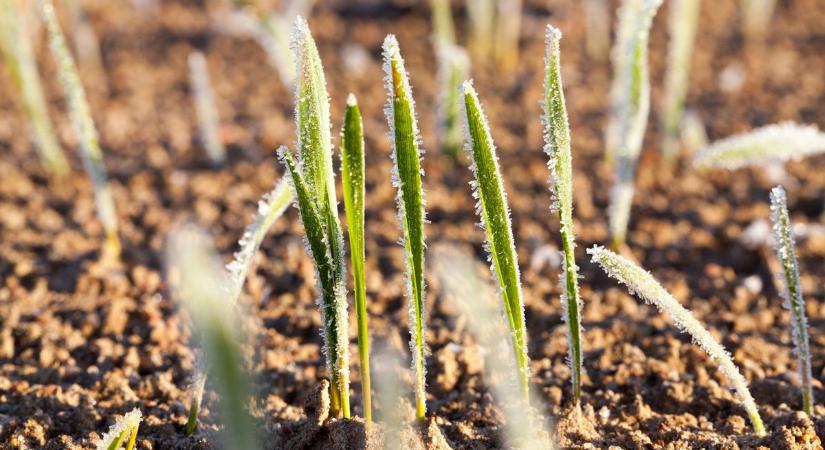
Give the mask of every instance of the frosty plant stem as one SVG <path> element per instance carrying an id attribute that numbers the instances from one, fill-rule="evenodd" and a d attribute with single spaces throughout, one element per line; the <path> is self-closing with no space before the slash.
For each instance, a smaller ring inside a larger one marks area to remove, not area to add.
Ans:
<path id="1" fill-rule="evenodd" d="M 623 0 L 620 11 L 618 36 L 613 52 L 614 77 L 610 93 L 611 115 L 608 126 L 607 145 L 608 162 L 615 158 L 615 167 L 614 185 L 610 192 L 609 217 L 609 228 L 614 248 L 624 245 L 634 190 L 636 164 L 640 153 L 647 124 L 650 102 L 650 88 L 648 76 L 648 54 L 647 49 L 650 30 L 653 18 L 663 0 Z"/>
<path id="2" fill-rule="evenodd" d="M 394 35 L 388 35 L 383 44 L 384 65 L 388 95 L 386 114 L 393 143 L 393 182 L 397 189 L 398 216 L 402 226 L 407 270 L 410 319 L 412 363 L 414 375 L 414 388 L 416 399 L 416 414 L 419 421 L 423 423 L 426 413 L 425 371 L 425 302 L 423 269 L 424 265 L 424 237 L 423 226 L 425 219 L 420 161 L 421 155 L 419 144 L 420 140 L 411 89 L 397 40 Z"/>
<path id="3" fill-rule="evenodd" d="M 221 418 L 224 425 L 222 448 L 253 449 L 260 448 L 246 405 L 252 392 L 249 376 L 243 369 L 244 365 L 240 344 L 242 337 L 238 325 L 241 319 L 233 305 L 227 301 L 224 289 L 225 274 L 208 236 L 193 226 L 187 225 L 172 231 L 167 249 L 168 276 L 175 296 L 189 312 L 206 353 L 207 367 L 210 379 L 214 380 L 217 390 L 221 397 Z"/>
<path id="4" fill-rule="evenodd" d="M 338 219 L 331 146 L 329 103 L 323 67 L 315 44 L 305 19 L 298 17 L 295 23 L 292 48 L 295 53 L 297 80 L 296 79 L 295 112 L 300 162 L 300 167 L 286 147 L 279 148 L 279 154 L 288 171 L 303 224 L 309 251 L 315 263 L 320 294 L 319 304 L 322 314 L 325 358 L 330 374 L 330 391 L 331 413 L 335 416 L 350 417 L 349 391 L 349 365 L 347 305 L 345 278 L 345 265 L 342 233 Z"/>
<path id="5" fill-rule="evenodd" d="M 118 235 L 116 214 L 111 192 L 108 185 L 104 163 L 97 133 L 83 87 L 79 79 L 75 65 L 66 45 L 65 39 L 59 25 L 51 0 L 40 0 L 41 12 L 48 31 L 51 52 L 57 64 L 58 75 L 68 100 L 70 117 L 80 142 L 81 154 L 87 171 L 92 181 L 96 203 L 97 213 L 105 231 L 107 239 L 106 251 L 110 257 L 117 258 L 120 252 L 120 241 Z"/>
<path id="6" fill-rule="evenodd" d="M 800 281 L 794 241 L 791 230 L 791 224 L 787 208 L 786 195 L 784 190 L 780 185 L 771 190 L 771 215 L 777 256 L 782 266 L 781 276 L 785 287 L 783 294 L 785 301 L 785 307 L 791 311 L 792 334 L 796 350 L 798 368 L 802 382 L 803 409 L 808 415 L 812 415 L 812 405 L 813 399 L 811 361 L 807 321 L 805 311 L 805 306 Z"/>
<path id="7" fill-rule="evenodd" d="M 747 382 L 741 374 L 728 353 L 722 346 L 702 324 L 653 278 L 651 274 L 629 260 L 599 246 L 595 246 L 587 250 L 593 262 L 601 266 L 604 271 L 620 283 L 626 285 L 629 291 L 646 302 L 653 304 L 670 316 L 680 330 L 689 334 L 697 345 L 708 354 L 713 362 L 718 365 L 723 374 L 730 380 L 751 421 L 757 435 L 765 436 L 765 429 L 755 403 L 747 387 Z"/>
<path id="8" fill-rule="evenodd" d="M 139 409 L 136 408 L 123 416 L 114 423 L 106 434 L 102 438 L 100 442 L 97 446 L 97 450 L 119 450 L 125 442 L 126 450 L 131 450 L 134 448 L 139 427 L 142 420 L 142 415 Z"/>
<path id="9" fill-rule="evenodd" d="M 487 248 L 493 272 L 497 281 L 508 325 L 517 368 L 520 392 L 525 400 L 529 400 L 529 358 L 527 352 L 524 313 L 524 304 L 519 271 L 506 194 L 501 176 L 494 145 L 487 121 L 472 83 L 467 81 L 461 86 L 465 111 L 468 151 L 472 162 L 471 169 L 475 178 L 473 195 L 478 199 L 477 210 L 481 220 L 481 225 L 487 235 Z"/>
<path id="10" fill-rule="evenodd" d="M 215 104 L 214 96 L 209 77 L 206 59 L 202 52 L 191 52 L 188 59 L 190 74 L 190 83 L 193 94 L 201 141 L 212 164 L 219 167 L 226 159 L 226 150 L 218 135 L 219 120 Z"/>
<path id="11" fill-rule="evenodd" d="M 372 421 L 371 400 L 371 383 L 369 357 L 370 351 L 367 310 L 366 308 L 364 223 L 365 211 L 364 207 L 365 185 L 364 142 L 360 110 L 354 95 L 350 94 L 347 101 L 344 123 L 341 134 L 341 166 L 342 182 L 350 248 L 358 338 L 358 344 L 362 386 L 362 393 L 364 416 L 368 423 Z"/>
<path id="12" fill-rule="evenodd" d="M 545 151 L 550 158 L 549 165 L 552 174 L 551 187 L 555 197 L 554 209 L 558 211 L 560 218 L 560 228 L 564 259 L 564 270 L 562 274 L 562 305 L 568 329 L 569 361 L 571 368 L 574 401 L 578 404 L 581 394 L 581 383 L 582 361 L 580 316 L 581 302 L 579 297 L 578 276 L 578 268 L 575 261 L 575 239 L 572 213 L 573 209 L 573 184 L 571 142 L 569 125 L 562 83 L 560 63 L 560 41 L 562 36 L 560 30 L 548 25 L 546 35 L 544 119 L 545 131 Z"/>
<path id="13" fill-rule="evenodd" d="M 0 51 L 9 70 L 13 81 L 21 95 L 21 99 L 31 127 L 36 144 L 36 148 L 44 165 L 56 175 L 65 175 L 69 170 L 69 165 L 59 145 L 50 120 L 41 82 L 31 44 L 31 39 L 26 26 L 29 9 L 26 2 L 23 9 L 19 8 L 19 0 L 0 0 Z"/>
<path id="14" fill-rule="evenodd" d="M 665 158 L 672 162 L 678 157 L 678 135 L 683 116 L 685 99 L 688 89 L 688 80 L 699 15 L 700 2 L 696 0 L 676 0 L 670 3 L 669 25 L 670 35 L 664 104 L 662 119 L 663 137 L 662 151 Z"/>

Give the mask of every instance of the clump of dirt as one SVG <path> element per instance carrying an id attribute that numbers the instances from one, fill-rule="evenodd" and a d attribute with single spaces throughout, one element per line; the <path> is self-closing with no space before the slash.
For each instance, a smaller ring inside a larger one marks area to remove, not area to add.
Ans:
<path id="1" fill-rule="evenodd" d="M 558 442 L 568 448 L 820 448 L 825 429 L 822 380 L 825 363 L 825 271 L 825 236 L 813 225 L 825 222 L 823 156 L 788 164 L 783 175 L 752 168 L 735 172 L 695 172 L 686 153 L 674 169 L 660 161 L 657 119 L 665 61 L 667 4 L 656 19 L 651 40 L 653 110 L 639 169 L 628 242 L 632 255 L 721 339 L 749 381 L 770 435 L 758 439 L 724 378 L 707 357 L 658 312 L 634 299 L 585 260 L 584 248 L 607 241 L 606 208 L 612 175 L 603 158 L 603 129 L 610 72 L 607 64 L 587 58 L 583 12 L 578 2 L 526 0 L 521 35 L 522 60 L 515 76 L 507 78 L 487 61 L 473 60 L 475 84 L 488 113 L 508 192 L 524 288 L 533 388 Z M 165 236 L 177 222 L 194 221 L 207 228 L 228 261 L 259 200 L 283 174 L 272 149 L 295 140 L 291 90 L 280 82 L 254 41 L 221 33 L 217 6 L 179 0 L 161 1 L 157 12 L 139 13 L 127 6 L 98 0 L 83 2 L 100 41 L 106 78 L 88 86 L 114 195 L 124 249 L 119 268 L 99 263 L 103 232 L 94 212 L 94 197 L 78 156 L 70 150 L 74 175 L 59 180 L 41 169 L 8 74 L 0 70 L 0 359 L 0 444 L 9 448 L 75 449 L 93 447 L 116 417 L 138 407 L 143 413 L 138 449 L 204 449 L 218 447 L 218 400 L 208 385 L 197 434 L 185 437 L 189 383 L 196 363 L 188 316 L 171 300 L 162 273 Z M 355 92 L 364 114 L 367 173 L 367 293 L 372 339 L 406 361 L 408 337 L 403 255 L 390 176 L 390 145 L 386 137 L 380 46 L 386 33 L 396 33 L 411 76 L 423 133 L 428 245 L 459 242 L 471 246 L 479 262 L 485 257 L 464 161 L 452 162 L 437 151 L 435 132 L 436 81 L 427 2 L 328 1 L 318 2 L 309 21 L 326 68 L 334 127 L 339 127 L 347 92 Z M 297 212 L 290 210 L 273 228 L 255 260 L 242 303 L 254 321 L 248 352 L 255 377 L 254 419 L 269 448 L 376 448 L 388 434 L 380 426 L 327 417 L 313 265 L 303 246 Z M 782 119 L 825 126 L 825 44 L 820 29 L 825 20 L 825 3 L 818 0 L 780 1 L 762 47 L 746 47 L 740 35 L 737 2 L 704 3 L 688 103 L 703 119 L 712 140 Z M 484 349 L 464 329 L 470 319 L 447 306 L 435 280 L 428 294 L 428 420 L 426 427 L 402 428 L 389 445 L 435 448 L 501 448 L 504 418 L 483 376 Z M 583 302 L 584 382 L 581 412 L 572 408 L 555 250 L 559 248 L 558 219 L 550 208 L 539 101 L 542 97 L 543 29 L 548 21 L 563 30 L 562 65 L 573 139 L 575 220 Z M 769 262 L 770 247 L 742 244 L 749 226 L 769 217 L 768 192 L 778 182 L 787 187 L 792 220 L 811 229 L 797 244 L 811 333 L 816 405 L 812 418 L 802 414 L 788 321 Z M 198 143 L 185 59 L 195 48 L 206 53 L 229 159 L 222 168 L 212 168 Z M 76 146 L 45 42 L 36 46 L 53 118 L 66 151 Z M 353 368 L 353 413 L 362 416 L 357 363 Z M 468 34 L 463 12 L 458 19 L 458 36 Z M 81 66 L 81 77 L 89 85 L 91 69 Z M 377 404 L 377 413 L 394 407 Z"/>

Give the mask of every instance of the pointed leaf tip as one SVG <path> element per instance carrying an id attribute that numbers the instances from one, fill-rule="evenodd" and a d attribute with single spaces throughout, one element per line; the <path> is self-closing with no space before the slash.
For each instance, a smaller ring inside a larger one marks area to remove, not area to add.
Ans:
<path id="1" fill-rule="evenodd" d="M 347 106 L 355 106 L 358 104 L 357 101 L 356 97 L 353 93 L 349 93 L 346 102 Z"/>

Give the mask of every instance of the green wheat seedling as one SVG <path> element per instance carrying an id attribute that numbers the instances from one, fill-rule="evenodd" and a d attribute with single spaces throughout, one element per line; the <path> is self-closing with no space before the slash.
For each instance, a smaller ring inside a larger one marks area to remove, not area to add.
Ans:
<path id="1" fill-rule="evenodd" d="M 362 392 L 364 415 L 368 424 L 372 421 L 371 383 L 369 358 L 370 350 L 368 327 L 368 318 L 366 305 L 364 224 L 365 212 L 365 164 L 363 127 L 360 110 L 354 95 L 350 94 L 347 100 L 346 110 L 341 135 L 341 169 L 344 203 L 347 221 L 352 269 L 358 338 L 358 344 L 362 386 Z"/>
<path id="2" fill-rule="evenodd" d="M 185 429 L 186 435 L 191 436 L 196 431 L 201 407 L 206 379 L 206 368 L 200 366 L 203 364 L 200 357 L 199 359 L 199 365 L 195 370 L 190 391 L 190 401 L 189 412 Z"/>
<path id="3" fill-rule="evenodd" d="M 493 51 L 493 42 L 496 11 L 496 6 L 494 0 L 466 0 L 465 2 L 470 28 L 470 40 L 469 47 L 474 57 L 484 61 L 488 60 Z"/>
<path id="4" fill-rule="evenodd" d="M 437 107 L 437 112 L 439 128 L 439 135 L 442 151 L 453 159 L 457 158 L 463 143 L 463 132 L 460 124 L 461 106 L 460 92 L 456 88 L 461 82 L 469 77 L 470 70 L 468 57 L 463 48 L 451 44 L 437 47 L 439 92 Z"/>
<path id="5" fill-rule="evenodd" d="M 86 170 L 92 181 L 95 196 L 97 212 L 106 234 L 106 252 L 108 257 L 117 258 L 120 253 L 120 241 L 118 236 L 116 212 L 111 192 L 108 185 L 102 152 L 99 143 L 99 139 L 86 98 L 85 92 L 78 76 L 74 62 L 69 52 L 51 0 L 40 0 L 40 10 L 48 32 L 50 50 L 57 64 L 57 71 L 68 101 L 71 120 L 80 141 L 80 148 Z"/>
<path id="6" fill-rule="evenodd" d="M 343 237 L 337 214 L 337 204 L 332 159 L 329 104 L 323 67 L 315 44 L 306 21 L 299 16 L 295 23 L 292 46 L 297 68 L 295 117 L 298 134 L 299 165 L 286 147 L 279 148 L 279 155 L 287 170 L 289 179 L 294 190 L 296 206 L 299 210 L 304 227 L 308 250 L 315 264 L 320 295 L 318 303 L 322 313 L 325 358 L 330 374 L 330 391 L 331 411 L 334 416 L 350 417 L 349 386 L 349 342 Z"/>
<path id="7" fill-rule="evenodd" d="M 20 93 L 22 102 L 32 130 L 36 149 L 44 166 L 57 175 L 66 175 L 69 170 L 69 165 L 59 145 L 50 120 L 39 73 L 31 44 L 31 38 L 26 27 L 28 8 L 19 9 L 18 0 L 0 0 L 0 50 L 15 86 Z"/>
<path id="8" fill-rule="evenodd" d="M 669 315 L 679 329 L 691 336 L 695 344 L 708 354 L 711 359 L 731 382 L 751 421 L 757 435 L 765 436 L 765 429 L 755 403 L 748 389 L 746 380 L 739 371 L 728 352 L 724 348 L 702 324 L 653 278 L 651 274 L 629 260 L 599 246 L 595 246 L 587 250 L 593 262 L 599 265 L 607 274 L 626 286 L 630 292 L 650 304 L 654 304 L 658 308 Z"/>
<path id="9" fill-rule="evenodd" d="M 688 81 L 699 16 L 700 1 L 695 0 L 676 0 L 670 3 L 669 22 L 670 37 L 668 53 L 668 63 L 665 84 L 665 93 L 662 120 L 663 137 L 662 152 L 666 159 L 672 162 L 678 157 L 679 133 L 683 118 L 684 110 L 684 104 L 688 89 Z"/>
<path id="10" fill-rule="evenodd" d="M 497 0 L 496 31 L 494 42 L 494 54 L 498 69 L 505 74 L 510 74 L 517 68 L 519 57 L 519 40 L 521 28 L 522 0 Z"/>
<path id="11" fill-rule="evenodd" d="M 66 3 L 70 13 L 71 22 L 70 29 L 70 39 L 73 45 L 77 58 L 78 65 L 80 69 L 89 71 L 99 80 L 105 80 L 105 73 L 99 39 L 89 19 L 83 4 L 82 0 L 69 0 Z M 105 89 L 107 85 L 104 81 L 97 85 Z"/>
<path id="12" fill-rule="evenodd" d="M 647 124 L 650 102 L 650 89 L 648 69 L 648 40 L 653 18 L 663 0 L 623 0 L 620 11 L 618 36 L 613 52 L 614 76 L 610 94 L 611 113 L 607 138 L 607 157 L 610 162 L 615 157 L 615 168 L 614 185 L 610 192 L 609 213 L 609 228 L 614 248 L 624 245 L 634 191 L 635 171 Z"/>
<path id="13" fill-rule="evenodd" d="M 791 312 L 792 330 L 792 336 L 795 344 L 798 367 L 802 382 L 803 409 L 808 415 L 812 415 L 812 408 L 813 398 L 811 360 L 809 344 L 808 327 L 805 310 L 805 306 L 799 276 L 798 264 L 788 211 L 785 191 L 780 185 L 771 190 L 771 214 L 777 257 L 782 266 L 782 277 L 785 288 L 783 294 L 785 301 L 784 306 Z"/>
<path id="14" fill-rule="evenodd" d="M 594 60 L 600 62 L 606 60 L 609 54 L 610 44 L 610 17 L 607 0 L 583 0 L 582 5 L 584 12 L 584 19 L 586 31 L 586 49 L 589 57 Z"/>
<path id="15" fill-rule="evenodd" d="M 168 276 L 176 298 L 188 310 L 205 353 L 208 377 L 214 382 L 221 399 L 221 417 L 224 428 L 222 435 L 223 448 L 254 449 L 260 448 L 252 421 L 246 406 L 251 394 L 251 383 L 249 375 L 243 370 L 244 364 L 240 343 L 243 339 L 238 324 L 242 321 L 233 305 L 227 301 L 225 290 L 226 274 L 222 269 L 209 237 L 192 225 L 176 228 L 170 236 L 167 251 Z"/>
<path id="16" fill-rule="evenodd" d="M 411 88 L 396 37 L 388 34 L 383 44 L 383 55 L 388 95 L 388 102 L 385 112 L 388 122 L 393 143 L 393 183 L 397 190 L 398 217 L 403 229 L 403 242 L 407 269 L 408 291 L 411 338 L 412 365 L 414 376 L 414 388 L 416 399 L 416 414 L 419 421 L 423 423 L 426 413 L 425 368 L 425 286 L 423 270 L 424 264 L 424 234 L 423 227 L 425 216 L 421 176 L 422 172 L 420 159 L 422 152 L 419 146 L 420 139 Z"/>
<path id="17" fill-rule="evenodd" d="M 555 199 L 553 208 L 558 211 L 560 219 L 560 228 L 564 259 L 564 266 L 561 283 L 564 287 L 562 298 L 563 316 L 567 324 L 569 349 L 568 359 L 571 369 L 574 400 L 577 404 L 581 396 L 581 383 L 582 361 L 580 312 L 581 306 L 578 283 L 578 268 L 575 261 L 575 239 L 573 219 L 573 180 L 570 130 L 562 83 L 560 61 L 560 43 L 562 35 L 558 29 L 548 25 L 546 35 L 544 116 L 543 120 L 545 128 L 545 151 L 550 158 L 549 165 L 552 175 L 550 183 Z"/>
<path id="18" fill-rule="evenodd" d="M 443 46 L 451 46 L 456 44 L 455 29 L 451 8 L 449 0 L 431 0 L 431 7 L 433 30 L 433 42 L 436 49 Z"/>
<path id="19" fill-rule="evenodd" d="M 487 120 L 471 82 L 467 81 L 461 87 L 462 91 L 469 156 L 471 161 L 471 170 L 475 178 L 473 195 L 478 201 L 476 209 L 481 221 L 480 226 L 486 231 L 487 239 L 486 245 L 491 265 L 491 270 L 499 285 L 499 290 L 510 332 L 510 341 L 513 349 L 521 396 L 526 400 L 529 394 L 529 360 L 526 341 L 527 337 L 524 315 L 524 302 L 507 198 Z"/>
<path id="20" fill-rule="evenodd" d="M 212 164 L 216 166 L 222 165 L 226 158 L 226 150 L 219 137 L 218 131 L 219 125 L 219 119 L 215 104 L 214 94 L 209 77 L 206 59 L 201 51 L 191 52 L 188 58 L 190 81 L 201 141 Z"/>
<path id="21" fill-rule="evenodd" d="M 97 450 L 119 450 L 125 444 L 127 450 L 132 450 L 135 445 L 139 427 L 142 420 L 142 415 L 139 409 L 136 408 L 131 411 L 120 418 L 113 424 L 97 446 Z"/>
<path id="22" fill-rule="evenodd" d="M 747 166 L 762 166 L 775 163 L 780 163 L 790 160 L 795 160 L 825 152 L 825 133 L 821 132 L 815 125 L 801 125 L 790 122 L 784 122 L 758 128 L 750 132 L 729 137 L 716 142 L 697 152 L 694 158 L 694 166 L 699 168 L 708 167 L 719 167 L 733 170 Z"/>

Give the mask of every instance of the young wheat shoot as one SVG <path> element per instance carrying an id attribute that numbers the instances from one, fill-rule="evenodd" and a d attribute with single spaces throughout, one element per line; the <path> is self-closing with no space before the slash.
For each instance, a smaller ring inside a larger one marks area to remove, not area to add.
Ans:
<path id="1" fill-rule="evenodd" d="M 784 283 L 783 297 L 785 301 L 784 306 L 791 312 L 792 334 L 795 346 L 798 368 L 802 382 L 802 388 L 803 410 L 810 416 L 812 412 L 813 398 L 811 360 L 808 331 L 808 327 L 799 275 L 798 265 L 787 204 L 785 191 L 780 185 L 771 190 L 771 216 L 773 224 L 774 239 L 777 257 L 782 266 L 782 273 L 776 275 L 781 276 Z"/>
<path id="2" fill-rule="evenodd" d="M 134 448 L 139 427 L 142 420 L 142 415 L 140 409 L 134 408 L 134 409 L 118 419 L 101 439 L 96 448 L 98 450 L 119 450 L 125 441 L 126 450 L 131 450 Z"/>
<path id="3" fill-rule="evenodd" d="M 517 67 L 519 58 L 519 40 L 521 28 L 522 0 L 497 0 L 496 30 L 494 42 L 494 53 L 498 69 L 505 74 L 512 74 Z"/>
<path id="4" fill-rule="evenodd" d="M 600 62 L 606 60 L 609 54 L 610 42 L 610 17 L 607 0 L 583 0 L 582 3 L 585 27 L 586 31 L 586 49 L 589 57 L 594 60 Z"/>
<path id="5" fill-rule="evenodd" d="M 493 50 L 493 44 L 494 28 L 496 13 L 496 6 L 494 0 L 465 0 L 466 7 L 470 28 L 470 40 L 469 47 L 474 57 L 487 61 Z"/>
<path id="6" fill-rule="evenodd" d="M 636 166 L 647 124 L 650 102 L 650 91 L 647 47 L 652 20 L 663 0 L 623 0 L 620 12 L 618 37 L 614 49 L 614 77 L 610 95 L 611 115 L 608 127 L 608 159 L 616 158 L 614 184 L 610 192 L 609 213 L 609 231 L 615 248 L 624 245 L 633 197 Z"/>
<path id="7" fill-rule="evenodd" d="M 765 429 L 755 403 L 747 387 L 747 382 L 737 368 L 730 355 L 704 326 L 653 278 L 651 274 L 629 260 L 599 246 L 595 246 L 587 250 L 593 262 L 599 265 L 608 275 L 627 287 L 629 291 L 649 304 L 653 304 L 662 311 L 668 314 L 675 323 L 678 329 L 690 335 L 695 343 L 705 352 L 731 382 L 751 421 L 757 435 L 765 436 Z"/>
<path id="8" fill-rule="evenodd" d="M 476 210 L 481 221 L 480 226 L 486 231 L 487 239 L 486 245 L 491 263 L 491 269 L 499 285 L 499 290 L 510 332 L 510 339 L 514 354 L 521 396 L 527 401 L 529 394 L 529 360 L 526 341 L 527 337 L 524 315 L 524 302 L 507 198 L 492 138 L 487 121 L 476 92 L 470 81 L 465 81 L 461 88 L 465 117 L 465 128 L 468 142 L 467 149 L 471 162 L 471 170 L 475 178 L 473 195 L 477 200 Z"/>
<path id="9" fill-rule="evenodd" d="M 192 382 L 190 389 L 190 401 L 189 412 L 186 425 L 185 430 L 187 436 L 193 435 L 197 428 L 198 418 L 200 412 L 206 379 L 206 367 L 196 367 Z"/>
<path id="10" fill-rule="evenodd" d="M 694 0 L 676 0 L 670 3 L 669 22 L 670 36 L 663 113 L 661 118 L 663 134 L 662 152 L 665 158 L 672 162 L 678 157 L 679 138 L 678 137 L 684 114 L 684 104 L 688 89 L 688 81 L 699 16 L 700 1 Z"/>
<path id="11" fill-rule="evenodd" d="M 189 54 L 188 58 L 190 81 L 201 141 L 211 162 L 215 166 L 220 166 L 226 160 L 226 150 L 219 137 L 218 131 L 219 125 L 219 119 L 215 104 L 214 96 L 209 77 L 206 59 L 203 53 L 197 51 Z"/>
<path id="12" fill-rule="evenodd" d="M 360 110 L 354 95 L 350 94 L 347 100 L 346 110 L 341 135 L 341 169 L 344 203 L 348 229 L 352 269 L 358 338 L 359 357 L 362 385 L 362 395 L 365 420 L 370 423 L 372 419 L 370 366 L 369 362 L 370 348 L 368 328 L 368 318 L 366 304 L 365 265 L 365 233 L 364 229 L 365 203 L 365 164 L 363 127 Z"/>
<path id="13" fill-rule="evenodd" d="M 732 170 L 748 166 L 763 166 L 802 158 L 825 152 L 825 133 L 821 132 L 815 125 L 802 125 L 791 122 L 783 122 L 758 128 L 750 132 L 732 136 L 713 143 L 709 146 L 697 152 L 694 158 L 694 167 L 719 167 Z"/>
<path id="14" fill-rule="evenodd" d="M 452 46 L 456 44 L 455 31 L 451 8 L 449 0 L 431 0 L 431 7 L 433 30 L 433 42 L 437 52 L 439 47 L 446 46 Z"/>
<path id="15" fill-rule="evenodd" d="M 578 283 L 578 267 L 575 261 L 575 237 L 573 219 L 573 181 L 570 131 L 561 75 L 560 58 L 560 43 L 562 35 L 559 29 L 548 25 L 546 35 L 544 118 L 544 127 L 545 151 L 550 158 L 548 164 L 552 174 L 550 184 L 555 200 L 553 208 L 559 212 L 561 237 L 564 259 L 564 268 L 561 278 L 561 283 L 564 287 L 561 300 L 564 320 L 567 324 L 569 353 L 568 359 L 571 369 L 574 402 L 578 404 L 581 395 L 582 351 L 580 315 L 581 307 Z"/>
<path id="16" fill-rule="evenodd" d="M 120 241 L 118 235 L 116 212 L 111 192 L 108 185 L 102 152 L 99 143 L 99 139 L 87 100 L 74 63 L 66 45 L 65 39 L 59 25 L 51 0 L 40 0 L 40 10 L 48 32 L 50 50 L 57 64 L 57 71 L 68 101 L 71 120 L 79 139 L 84 165 L 93 185 L 98 216 L 106 233 L 106 257 L 117 258 L 120 253 Z"/>
<path id="17" fill-rule="evenodd" d="M 45 167 L 57 175 L 66 175 L 69 171 L 69 166 L 56 137 L 50 120 L 36 61 L 31 45 L 31 37 L 26 25 L 29 10 L 25 2 L 23 8 L 19 7 L 19 0 L 0 0 L 0 50 L 15 86 L 20 93 L 23 106 L 33 133 L 36 149 Z"/>
<path id="18" fill-rule="evenodd" d="M 209 378 L 213 380 L 221 399 L 221 418 L 225 428 L 222 434 L 222 447 L 253 450 L 260 448 L 246 405 L 252 392 L 249 376 L 243 369 L 244 363 L 239 342 L 243 341 L 238 324 L 241 320 L 232 304 L 227 301 L 224 289 L 226 274 L 222 269 L 209 237 L 193 226 L 187 225 L 174 230 L 170 236 L 167 251 L 168 276 L 175 296 L 189 312 L 207 357 Z"/>
<path id="19" fill-rule="evenodd" d="M 408 281 L 407 285 L 409 304 L 412 362 L 417 419 L 423 424 L 426 414 L 425 365 L 425 319 L 424 242 L 425 238 L 423 228 L 425 217 L 423 196 L 420 140 L 412 92 L 396 36 L 388 35 L 383 44 L 383 54 L 388 100 L 385 112 L 393 145 L 393 183 L 397 190 L 398 219 L 402 226 Z"/>
<path id="20" fill-rule="evenodd" d="M 468 56 L 462 47 L 445 45 L 437 48 L 439 95 L 437 105 L 437 111 L 439 130 L 439 137 L 442 151 L 453 159 L 457 158 L 463 143 L 464 134 L 460 123 L 461 105 L 460 91 L 456 88 L 461 82 L 469 77 L 470 69 Z"/>

